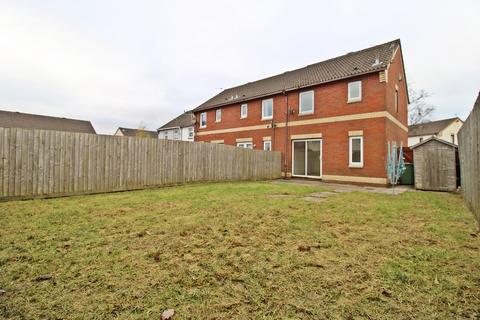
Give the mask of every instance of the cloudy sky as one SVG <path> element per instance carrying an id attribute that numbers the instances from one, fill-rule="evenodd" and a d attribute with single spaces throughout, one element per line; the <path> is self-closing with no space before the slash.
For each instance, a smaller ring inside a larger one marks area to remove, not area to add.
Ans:
<path id="1" fill-rule="evenodd" d="M 297 68 L 329 58 L 395 39 L 401 38 L 409 85 L 418 90 L 423 88 L 433 95 L 428 101 L 438 107 L 434 119 L 456 115 L 466 118 L 480 89 L 480 0 L 437 1 L 369 1 L 271 1 L 267 0 L 215 1 L 69 0 L 0 0 L 0 109 L 90 120 L 99 133 L 113 133 L 118 126 L 137 127 L 142 124 L 151 129 L 155 129 L 183 111 L 197 106 L 225 88 Z"/>

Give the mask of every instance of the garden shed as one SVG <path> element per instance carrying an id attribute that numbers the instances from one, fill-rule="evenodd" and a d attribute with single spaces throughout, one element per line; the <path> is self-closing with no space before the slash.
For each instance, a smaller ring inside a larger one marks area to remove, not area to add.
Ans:
<path id="1" fill-rule="evenodd" d="M 432 137 L 411 147 L 414 154 L 414 172 L 415 188 L 421 190 L 444 191 L 455 191 L 458 185 L 457 174 L 458 174 L 457 161 L 458 163 L 457 146 L 453 144 L 435 137 Z"/>

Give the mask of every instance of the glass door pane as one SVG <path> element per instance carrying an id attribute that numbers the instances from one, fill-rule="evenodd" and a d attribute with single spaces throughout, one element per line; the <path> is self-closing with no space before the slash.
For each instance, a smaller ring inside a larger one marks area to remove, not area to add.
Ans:
<path id="1" fill-rule="evenodd" d="M 320 169 L 321 167 L 321 141 L 317 140 L 313 140 L 315 141 L 307 141 L 307 175 L 310 176 L 320 177 L 321 173 Z"/>
<path id="2" fill-rule="evenodd" d="M 303 141 L 294 141 L 293 146 L 293 175 L 305 175 L 305 149 L 306 143 Z"/>

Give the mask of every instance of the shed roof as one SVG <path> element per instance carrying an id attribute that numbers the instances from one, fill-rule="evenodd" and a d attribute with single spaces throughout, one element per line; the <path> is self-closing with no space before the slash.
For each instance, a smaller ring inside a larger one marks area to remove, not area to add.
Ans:
<path id="1" fill-rule="evenodd" d="M 60 131 L 86 133 L 94 134 L 96 133 L 90 121 L 56 117 L 25 113 L 0 110 L 0 127 L 11 128 L 19 128 L 38 129 Z"/>
<path id="2" fill-rule="evenodd" d="M 352 77 L 359 75 L 380 71 L 386 69 L 394 55 L 397 48 L 401 48 L 401 44 L 399 39 L 340 56 L 324 61 L 309 65 L 305 67 L 263 79 L 227 89 L 208 100 L 193 110 L 195 112 L 209 109 L 224 105 L 279 93 L 292 90 Z"/>
<path id="3" fill-rule="evenodd" d="M 410 147 L 412 150 L 416 148 L 426 144 L 432 141 L 436 141 L 443 144 L 456 148 L 458 148 L 458 146 L 442 139 L 436 138 L 438 137 L 431 137 Z"/>

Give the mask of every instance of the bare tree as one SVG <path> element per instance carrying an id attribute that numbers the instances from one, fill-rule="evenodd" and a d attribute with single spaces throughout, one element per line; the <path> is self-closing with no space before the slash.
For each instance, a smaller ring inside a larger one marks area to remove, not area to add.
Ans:
<path id="1" fill-rule="evenodd" d="M 431 95 L 426 91 L 422 89 L 418 92 L 414 89 L 410 89 L 409 92 L 410 101 L 409 108 L 409 125 L 417 124 L 430 121 L 430 117 L 436 108 L 435 106 L 430 104 L 426 101 Z"/>
<path id="2" fill-rule="evenodd" d="M 146 127 L 143 121 L 142 121 L 138 127 L 136 134 L 136 137 L 143 138 L 147 137 L 147 135 L 146 130 L 145 132 Z"/>

